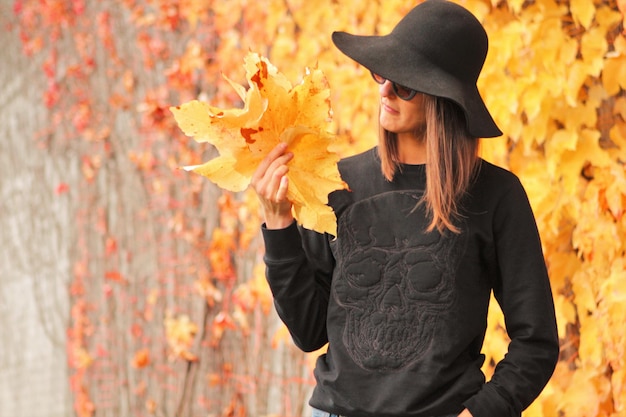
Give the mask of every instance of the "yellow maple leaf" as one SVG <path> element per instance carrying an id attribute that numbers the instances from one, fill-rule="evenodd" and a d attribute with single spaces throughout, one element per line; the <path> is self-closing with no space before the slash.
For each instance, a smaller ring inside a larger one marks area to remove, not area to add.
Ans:
<path id="1" fill-rule="evenodd" d="M 620 91 L 620 88 L 626 88 L 626 54 L 621 54 L 618 52 L 614 52 L 607 55 L 604 67 L 602 71 L 602 82 L 608 94 L 613 95 L 618 95 Z"/>
<path id="2" fill-rule="evenodd" d="M 187 17 L 186 18 L 192 28 L 196 29 L 200 16 L 206 15 L 208 7 L 204 1 L 200 0 L 181 0 L 179 7 L 181 16 Z"/>
<path id="3" fill-rule="evenodd" d="M 178 317 L 174 317 L 171 313 L 168 312 L 164 320 L 166 339 L 174 357 L 181 358 L 190 361 L 194 361 L 198 358 L 189 350 L 192 346 L 199 327 L 186 315 L 182 315 Z"/>
<path id="4" fill-rule="evenodd" d="M 580 52 L 581 52 L 583 64 L 587 74 L 597 78 L 604 66 L 605 55 L 608 49 L 608 43 L 606 39 L 606 34 L 607 33 L 598 28 L 594 27 L 582 34 Z"/>
<path id="5" fill-rule="evenodd" d="M 595 382 L 600 378 L 591 369 L 577 369 L 570 377 L 570 383 L 561 398 L 558 405 L 558 409 L 563 411 L 565 415 L 590 416 L 594 416 L 603 415 L 598 413 L 601 401 L 601 397 Z"/>
<path id="6" fill-rule="evenodd" d="M 622 15 L 624 20 L 626 21 L 626 0 L 617 0 L 617 4 L 618 8 Z M 624 26 L 626 26 L 625 24 Z"/>
<path id="7" fill-rule="evenodd" d="M 582 25 L 586 29 L 590 27 L 592 21 L 596 11 L 594 3 L 586 0 L 571 0 L 570 5 L 570 10 L 574 19 L 577 24 Z"/>
<path id="8" fill-rule="evenodd" d="M 328 148 L 335 138 L 325 130 L 330 121 L 330 93 L 327 81 L 321 69 L 308 70 L 301 83 L 294 87 L 267 59 L 254 53 L 248 53 L 244 62 L 249 90 L 225 77 L 244 102 L 244 107 L 224 110 L 196 100 L 170 108 L 181 130 L 199 142 L 214 144 L 220 155 L 201 165 L 186 168 L 207 177 L 223 189 L 236 192 L 246 190 L 253 174 L 264 157 L 278 144 L 284 142 L 295 156 L 289 163 L 289 189 L 287 197 L 293 204 L 294 215 L 298 222 L 309 229 L 336 235 L 336 216 L 328 204 L 328 194 L 332 191 L 349 188 L 341 178 L 337 166 L 339 156 Z"/>

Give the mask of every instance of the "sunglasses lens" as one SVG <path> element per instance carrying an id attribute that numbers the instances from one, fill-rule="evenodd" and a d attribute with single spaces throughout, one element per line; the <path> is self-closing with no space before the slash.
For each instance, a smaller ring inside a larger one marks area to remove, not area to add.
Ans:
<path id="1" fill-rule="evenodd" d="M 393 83 L 394 91 L 398 97 L 405 100 L 409 100 L 415 95 L 415 91 L 409 88 Z"/>
<path id="2" fill-rule="evenodd" d="M 373 72 L 371 72 L 371 74 L 374 80 L 379 84 L 384 84 L 386 80 L 385 78 Z"/>
<path id="3" fill-rule="evenodd" d="M 401 99 L 406 100 L 410 100 L 416 95 L 416 91 L 393 82 L 392 81 L 392 86 L 395 94 Z M 387 80 L 387 79 L 371 71 L 372 78 L 379 84 L 384 84 Z"/>

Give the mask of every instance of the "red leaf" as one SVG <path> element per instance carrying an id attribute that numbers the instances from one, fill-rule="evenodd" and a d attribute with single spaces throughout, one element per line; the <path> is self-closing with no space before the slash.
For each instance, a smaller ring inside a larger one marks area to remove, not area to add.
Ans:
<path id="1" fill-rule="evenodd" d="M 69 190 L 69 185 L 66 183 L 59 183 L 56 188 L 55 191 L 55 192 L 57 195 L 61 195 L 67 193 Z"/>
<path id="2" fill-rule="evenodd" d="M 45 74 L 48 79 L 54 79 L 56 73 L 57 59 L 57 55 L 56 50 L 52 50 L 49 56 L 46 60 L 43 65 L 43 70 Z"/>
<path id="3" fill-rule="evenodd" d="M 48 83 L 48 87 L 44 94 L 44 102 L 47 108 L 53 108 L 59 100 L 60 96 L 60 90 L 59 86 L 55 81 L 51 79 Z"/>
<path id="4" fill-rule="evenodd" d="M 116 271 L 109 271 L 105 273 L 105 278 L 108 280 L 115 282 L 121 283 L 125 283 L 127 282 L 120 272 Z"/>
<path id="5" fill-rule="evenodd" d="M 106 256 L 110 256 L 113 254 L 117 252 L 117 242 L 114 238 L 110 237 L 107 237 L 105 245 L 105 250 Z"/>

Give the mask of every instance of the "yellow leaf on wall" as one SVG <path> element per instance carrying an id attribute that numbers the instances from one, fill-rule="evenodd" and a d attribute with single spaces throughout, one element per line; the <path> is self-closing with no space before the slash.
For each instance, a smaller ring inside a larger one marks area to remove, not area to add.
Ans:
<path id="1" fill-rule="evenodd" d="M 626 23 L 626 22 L 624 22 L 626 19 L 626 0 L 617 0 L 617 7 L 622 14 L 623 19 L 622 22 L 622 23 Z"/>
<path id="2" fill-rule="evenodd" d="M 580 90 L 588 76 L 587 66 L 581 60 L 575 60 L 569 68 L 567 75 L 567 88 L 564 95 L 567 103 L 569 106 L 574 107 L 578 105 L 578 97 Z"/>
<path id="3" fill-rule="evenodd" d="M 613 143 L 617 146 L 617 149 L 609 149 L 609 152 L 619 155 L 623 155 L 626 150 L 626 122 L 621 121 L 617 120 L 615 124 L 611 129 L 609 133 L 610 138 Z"/>
<path id="4" fill-rule="evenodd" d="M 595 315 L 588 315 L 583 313 L 578 315 L 581 319 L 580 333 L 581 333 L 580 339 L 579 352 L 580 360 L 583 364 L 583 367 L 595 368 L 600 367 L 604 359 L 604 352 L 601 335 L 602 327 L 597 325 L 599 317 Z"/>
<path id="5" fill-rule="evenodd" d="M 613 373 L 611 376 L 611 384 L 613 391 L 613 398 L 615 405 L 615 409 L 617 413 L 622 413 L 626 413 L 626 368 L 622 368 L 615 371 Z M 620 415 L 622 414 L 615 414 Z"/>
<path id="6" fill-rule="evenodd" d="M 616 56 L 610 56 L 605 60 L 605 64 L 602 73 L 602 79 L 603 85 L 609 95 L 615 95 L 620 92 L 620 88 L 626 90 L 626 55 L 618 55 Z"/>
<path id="7" fill-rule="evenodd" d="M 574 194 L 581 178 L 581 172 L 586 163 L 590 163 L 594 166 L 601 167 L 605 167 L 611 165 L 611 159 L 607 151 L 602 148 L 599 143 L 600 135 L 598 131 L 589 129 L 585 129 L 578 133 L 578 139 L 575 150 L 566 150 L 562 153 L 559 168 L 559 172 L 562 176 L 563 184 L 567 193 Z"/>
<path id="8" fill-rule="evenodd" d="M 613 329 L 609 332 L 603 333 L 603 343 L 605 346 L 607 361 L 613 369 L 626 369 L 626 328 L 624 325 L 624 319 L 626 316 L 626 261 L 622 258 L 618 258 L 612 263 L 610 275 L 601 283 L 599 294 L 600 303 L 599 312 L 603 320 L 603 325 L 608 328 Z"/>
<path id="9" fill-rule="evenodd" d="M 557 160 L 559 155 L 566 151 L 573 151 L 577 148 L 578 137 L 577 132 L 563 129 L 558 131 L 548 140 L 545 147 L 552 151 L 547 150 L 547 155 L 557 155 Z"/>
<path id="10" fill-rule="evenodd" d="M 580 49 L 587 73 L 587 74 L 595 77 L 599 75 L 604 65 L 604 61 L 608 46 L 606 38 L 606 33 L 598 28 L 594 27 L 582 35 L 581 44 L 581 51 Z M 578 0 L 582 2 L 587 0 Z"/>
<path id="11" fill-rule="evenodd" d="M 171 313 L 168 313 L 164 320 L 166 339 L 173 356 L 179 358 L 189 361 L 194 361 L 198 358 L 189 350 L 193 344 L 195 336 L 198 330 L 198 326 L 190 320 L 189 316 L 185 315 L 181 315 L 175 318 Z"/>
<path id="12" fill-rule="evenodd" d="M 605 192 L 608 208 L 615 219 L 621 219 L 625 209 L 624 204 L 626 200 L 626 173 L 624 168 L 615 168 L 611 170 L 611 182 L 608 184 Z"/>
<path id="13" fill-rule="evenodd" d="M 600 402 L 600 397 L 594 384 L 593 379 L 596 375 L 591 375 L 588 371 L 579 369 L 575 371 L 569 382 L 571 382 L 563 395 L 557 408 L 566 416 L 597 416 Z"/>
<path id="14" fill-rule="evenodd" d="M 522 108 L 526 113 L 528 118 L 531 120 L 535 119 L 541 110 L 541 103 L 546 93 L 545 89 L 540 83 L 529 85 L 523 93 L 521 101 L 522 103 Z"/>
<path id="15" fill-rule="evenodd" d="M 574 19 L 576 23 L 582 26 L 586 29 L 590 26 L 595 14 L 595 6 L 593 1 L 583 0 L 570 0 L 570 10 Z"/>
<path id="16" fill-rule="evenodd" d="M 555 308 L 557 316 L 558 333 L 560 337 L 564 337 L 566 333 L 567 326 L 576 323 L 576 310 L 571 300 L 561 294 L 557 294 L 554 296 Z"/>

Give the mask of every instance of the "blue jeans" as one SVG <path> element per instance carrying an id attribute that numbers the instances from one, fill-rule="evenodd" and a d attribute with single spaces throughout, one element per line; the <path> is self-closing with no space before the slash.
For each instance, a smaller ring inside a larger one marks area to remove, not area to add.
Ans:
<path id="1" fill-rule="evenodd" d="M 312 411 L 312 417 L 346 417 L 348 416 L 344 416 L 330 413 L 326 412 L 313 408 Z M 435 417 L 458 417 L 458 414 L 447 414 L 449 415 L 437 416 L 432 416 Z"/>

